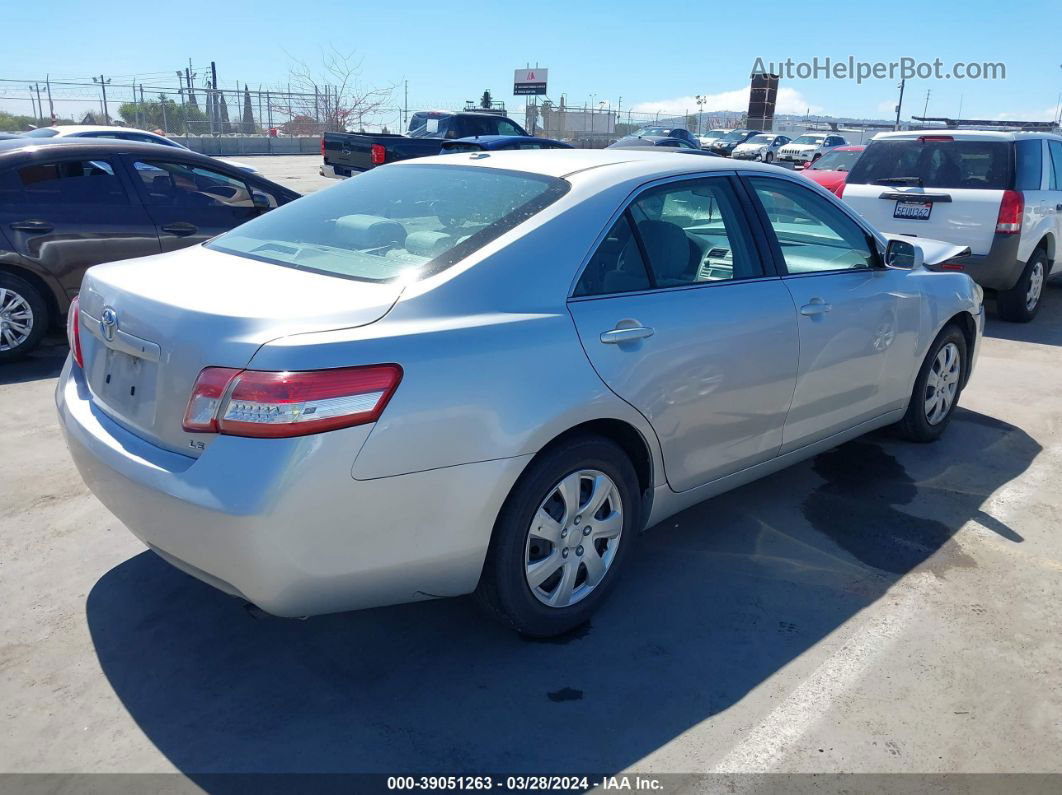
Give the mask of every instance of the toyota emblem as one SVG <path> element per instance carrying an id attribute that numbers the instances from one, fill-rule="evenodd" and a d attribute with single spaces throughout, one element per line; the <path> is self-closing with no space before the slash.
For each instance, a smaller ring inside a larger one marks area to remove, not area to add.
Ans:
<path id="1" fill-rule="evenodd" d="M 100 331 L 104 339 L 109 342 L 113 340 L 118 326 L 117 312 L 112 307 L 105 307 L 102 312 L 99 322 Z"/>

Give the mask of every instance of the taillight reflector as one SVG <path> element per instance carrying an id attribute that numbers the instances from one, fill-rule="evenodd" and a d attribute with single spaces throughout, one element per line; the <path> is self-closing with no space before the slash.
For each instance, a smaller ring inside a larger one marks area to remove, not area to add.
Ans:
<path id="1" fill-rule="evenodd" d="M 964 266 L 959 263 L 949 262 L 945 262 L 939 267 L 943 270 L 960 271 L 964 270 Z"/>
<path id="2" fill-rule="evenodd" d="M 1024 198 L 1021 192 L 1013 190 L 1006 190 L 1003 194 L 997 219 L 996 234 L 1020 234 L 1024 209 Z"/>
<path id="3" fill-rule="evenodd" d="M 186 430 L 194 432 L 216 432 L 228 435 L 271 438 L 307 435 L 376 421 L 389 401 L 402 377 L 402 370 L 397 364 L 302 372 L 240 371 L 227 368 L 206 368 L 200 373 L 187 408 L 183 425 Z"/>
<path id="4" fill-rule="evenodd" d="M 84 363 L 80 337 L 79 297 L 75 297 L 71 303 L 68 311 L 67 322 L 67 338 L 71 353 L 75 362 L 78 366 L 83 368 Z"/>
<path id="5" fill-rule="evenodd" d="M 372 144 L 370 150 L 371 161 L 373 165 L 380 165 L 384 164 L 386 156 L 386 150 L 384 146 L 379 144 Z"/>

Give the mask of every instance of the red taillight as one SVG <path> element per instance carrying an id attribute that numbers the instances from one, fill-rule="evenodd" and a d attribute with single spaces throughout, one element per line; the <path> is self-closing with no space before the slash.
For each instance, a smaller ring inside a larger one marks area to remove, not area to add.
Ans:
<path id="1" fill-rule="evenodd" d="M 83 367 L 84 363 L 80 337 L 79 297 L 75 297 L 71 303 L 68 311 L 67 322 L 67 337 L 71 353 L 75 362 L 79 367 Z"/>
<path id="2" fill-rule="evenodd" d="M 1022 192 L 1007 189 L 1003 194 L 997 219 L 996 234 L 1017 234 L 1021 231 L 1024 208 L 1024 200 Z"/>
<path id="3" fill-rule="evenodd" d="M 838 187 L 836 191 L 838 197 L 843 199 L 843 194 L 847 183 L 842 182 Z"/>
<path id="4" fill-rule="evenodd" d="M 941 270 L 959 271 L 963 271 L 965 266 L 959 263 L 951 262 L 946 262 L 940 265 Z"/>
<path id="5" fill-rule="evenodd" d="M 371 163 L 375 166 L 384 164 L 386 156 L 386 150 L 384 146 L 379 144 L 372 144 L 370 150 Z"/>
<path id="6" fill-rule="evenodd" d="M 227 435 L 270 438 L 306 435 L 377 421 L 403 376 L 399 365 L 390 364 L 316 371 L 282 372 L 206 368 L 200 374 L 188 404 L 183 423 L 184 430 L 195 432 L 216 432 Z"/>
<path id="7" fill-rule="evenodd" d="M 920 142 L 953 142 L 954 140 L 953 136 L 941 135 L 928 135 L 924 136 L 919 136 L 917 140 Z"/>

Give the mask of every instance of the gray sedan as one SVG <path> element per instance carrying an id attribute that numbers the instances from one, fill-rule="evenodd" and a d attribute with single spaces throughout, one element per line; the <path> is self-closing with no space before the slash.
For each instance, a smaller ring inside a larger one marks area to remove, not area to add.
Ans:
<path id="1" fill-rule="evenodd" d="M 618 581 L 637 533 L 684 508 L 882 426 L 894 425 L 908 438 L 928 442 L 943 433 L 974 364 L 983 326 L 982 291 L 962 272 L 931 272 L 931 265 L 963 254 L 959 246 L 879 235 L 825 190 L 772 167 L 625 149 L 453 154 L 386 166 L 296 201 L 192 249 L 89 269 L 70 322 L 71 353 L 56 390 L 61 423 L 78 469 L 99 499 L 159 556 L 194 576 L 281 616 L 299 616 L 475 593 L 492 614 L 528 636 L 553 636 L 585 621 Z"/>

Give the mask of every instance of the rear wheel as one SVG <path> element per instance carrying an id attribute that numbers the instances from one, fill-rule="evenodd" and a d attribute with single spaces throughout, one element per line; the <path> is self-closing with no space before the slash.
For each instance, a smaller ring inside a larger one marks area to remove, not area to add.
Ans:
<path id="1" fill-rule="evenodd" d="M 1044 283 L 1047 277 L 1048 263 L 1046 252 L 1042 249 L 1036 249 L 1015 285 L 1009 290 L 999 292 L 997 296 L 997 308 L 999 316 L 1003 319 L 1012 322 L 1029 322 L 1034 318 L 1040 307 Z"/>
<path id="2" fill-rule="evenodd" d="M 764 156 L 764 162 L 770 163 L 774 160 L 774 156 L 772 152 L 768 151 Z"/>
<path id="3" fill-rule="evenodd" d="M 621 448 L 605 438 L 586 436 L 566 441 L 535 460 L 511 492 L 496 524 L 476 596 L 490 614 L 527 637 L 549 637 L 564 633 L 584 623 L 607 596 L 613 586 L 640 525 L 638 480 L 633 466 Z"/>
<path id="4" fill-rule="evenodd" d="M 7 273 L 0 273 L 0 362 L 11 361 L 28 353 L 39 344 L 47 329 L 49 322 L 47 304 L 36 288 L 23 279 Z"/>
<path id="5" fill-rule="evenodd" d="M 918 374 L 906 414 L 896 427 L 900 434 L 910 440 L 920 442 L 934 441 L 941 436 L 951 419 L 960 396 L 966 375 L 967 351 L 966 339 L 960 329 L 950 324 L 940 334 L 931 347 Z"/>

